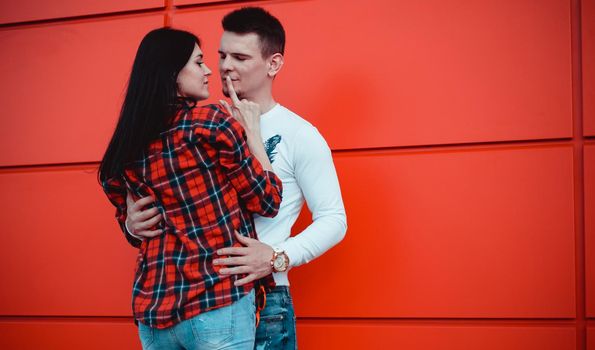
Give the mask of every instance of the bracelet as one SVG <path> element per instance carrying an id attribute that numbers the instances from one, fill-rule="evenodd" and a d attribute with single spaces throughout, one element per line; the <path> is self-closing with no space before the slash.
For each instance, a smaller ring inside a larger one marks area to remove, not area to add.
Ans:
<path id="1" fill-rule="evenodd" d="M 144 237 L 140 236 L 138 236 L 132 233 L 130 229 L 128 228 L 127 224 L 127 220 L 125 220 L 124 224 L 126 231 L 126 233 L 135 238 L 139 240 L 144 240 Z"/>

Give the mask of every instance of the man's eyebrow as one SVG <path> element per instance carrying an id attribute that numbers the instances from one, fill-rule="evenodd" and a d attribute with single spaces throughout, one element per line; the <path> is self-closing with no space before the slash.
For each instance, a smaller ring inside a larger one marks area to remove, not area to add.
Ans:
<path id="1" fill-rule="evenodd" d="M 195 57 L 196 58 L 202 59 L 203 58 L 203 54 L 200 54 Z"/>
<path id="2" fill-rule="evenodd" d="M 252 56 L 249 54 L 238 52 L 225 52 L 221 50 L 218 50 L 218 53 L 221 54 L 236 56 L 239 56 L 251 58 Z"/>

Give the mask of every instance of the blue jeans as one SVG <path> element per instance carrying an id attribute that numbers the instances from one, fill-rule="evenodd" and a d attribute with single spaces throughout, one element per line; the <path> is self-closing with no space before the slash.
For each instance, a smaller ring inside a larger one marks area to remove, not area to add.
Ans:
<path id="1" fill-rule="evenodd" d="M 256 335 L 255 350 L 293 350 L 297 349 L 295 316 L 293 304 L 288 286 L 278 286 L 270 292 L 266 294 L 266 307 L 261 311 L 260 318 L 260 322 L 256 331 Z"/>
<path id="2" fill-rule="evenodd" d="M 139 336 L 144 350 L 209 350 L 214 349 L 237 350 L 252 350 L 254 345 L 255 337 L 255 294 L 254 290 L 231 305 L 206 312 L 165 329 L 158 329 L 149 327 L 139 322 Z"/>

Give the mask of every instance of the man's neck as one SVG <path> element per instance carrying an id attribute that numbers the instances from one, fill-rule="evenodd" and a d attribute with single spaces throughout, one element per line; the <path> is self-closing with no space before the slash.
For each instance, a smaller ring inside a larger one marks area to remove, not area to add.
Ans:
<path id="1" fill-rule="evenodd" d="M 277 103 L 270 92 L 271 91 L 267 91 L 267 92 L 260 95 L 253 96 L 248 98 L 247 99 L 260 105 L 261 111 L 263 114 L 271 110 Z"/>
<path id="2" fill-rule="evenodd" d="M 265 102 L 259 102 L 259 104 L 261 107 L 261 112 L 262 114 L 266 113 L 272 109 L 273 108 L 274 108 L 277 103 L 272 97 L 267 101 Z"/>

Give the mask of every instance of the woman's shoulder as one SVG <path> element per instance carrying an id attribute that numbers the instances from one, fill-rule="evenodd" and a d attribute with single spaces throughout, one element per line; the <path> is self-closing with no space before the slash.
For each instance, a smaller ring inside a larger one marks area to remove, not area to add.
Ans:
<path id="1" fill-rule="evenodd" d="M 197 121 L 210 122 L 219 125 L 229 119 L 230 117 L 229 115 L 222 105 L 218 104 L 210 104 L 202 106 L 197 106 L 192 109 L 192 120 Z"/>
<path id="2" fill-rule="evenodd" d="M 240 125 L 227 111 L 221 104 L 210 104 L 209 105 L 197 106 L 192 109 L 189 118 L 185 124 L 191 127 L 188 129 L 194 134 L 200 134 L 207 135 L 210 137 L 220 137 L 216 135 L 226 135 L 230 133 L 238 134 L 242 135 L 242 129 Z"/>

